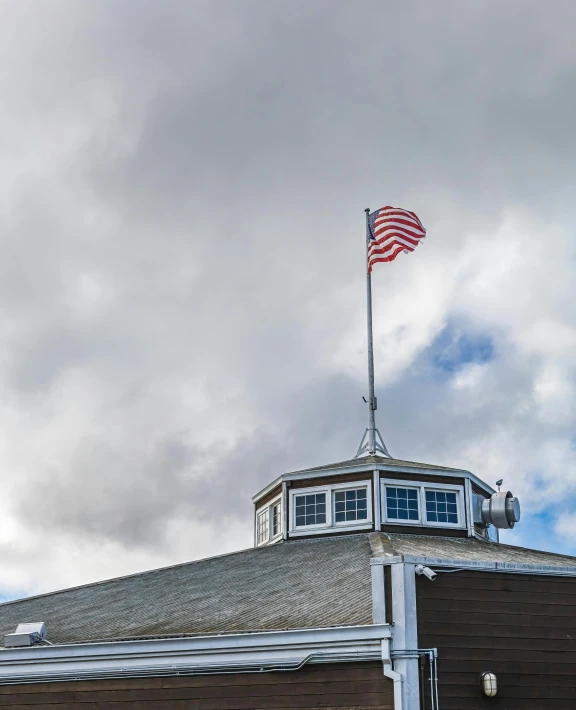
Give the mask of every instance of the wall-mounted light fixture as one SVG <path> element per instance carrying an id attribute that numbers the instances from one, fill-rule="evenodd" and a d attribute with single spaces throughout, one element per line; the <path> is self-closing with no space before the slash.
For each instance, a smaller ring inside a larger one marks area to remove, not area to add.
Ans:
<path id="1" fill-rule="evenodd" d="M 483 672 L 481 675 L 481 685 L 483 693 L 488 697 L 494 697 L 497 693 L 497 678 L 495 674 L 491 672 Z"/>

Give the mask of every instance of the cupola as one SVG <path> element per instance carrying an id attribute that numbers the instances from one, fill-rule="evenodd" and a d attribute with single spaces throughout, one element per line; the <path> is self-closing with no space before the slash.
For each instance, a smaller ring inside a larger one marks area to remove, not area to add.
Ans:
<path id="1" fill-rule="evenodd" d="M 498 529 L 511 529 L 520 518 L 520 503 L 509 491 L 495 490 L 470 471 L 395 459 L 391 457 L 376 423 L 377 399 L 375 392 L 371 273 L 375 263 L 393 261 L 402 250 L 410 251 L 427 232 L 414 212 L 388 206 L 374 212 L 365 209 L 367 266 L 366 273 L 368 398 L 363 397 L 368 409 L 368 423 L 354 459 L 333 464 L 282 474 L 255 496 L 255 546 L 268 545 L 282 540 L 373 531 L 418 535 L 453 537 L 477 537 L 498 542 Z M 409 240 L 397 242 L 399 230 L 412 234 Z"/>
<path id="2" fill-rule="evenodd" d="M 519 502 L 510 491 L 496 491 L 470 471 L 402 460 L 375 455 L 283 474 L 254 496 L 255 514 L 255 546 L 268 545 L 282 540 L 375 531 L 433 536 L 472 537 L 498 541 L 498 529 L 511 529 L 520 518 Z"/>

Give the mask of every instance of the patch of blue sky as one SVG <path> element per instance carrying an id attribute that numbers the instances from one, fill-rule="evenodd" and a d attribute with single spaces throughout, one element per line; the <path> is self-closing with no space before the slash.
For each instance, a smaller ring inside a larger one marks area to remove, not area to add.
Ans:
<path id="1" fill-rule="evenodd" d="M 469 363 L 483 363 L 490 362 L 495 356 L 495 348 L 493 339 L 487 334 L 478 332 L 452 323 L 447 325 L 435 339 L 428 350 L 429 355 L 435 368 L 447 374 L 454 373 Z"/>
<path id="2" fill-rule="evenodd" d="M 16 600 L 22 599 L 30 595 L 27 592 L 21 591 L 10 591 L 10 592 L 0 589 L 0 603 L 3 603 Z"/>
<path id="3" fill-rule="evenodd" d="M 555 530 L 559 510 L 546 509 L 535 514 L 523 515 L 519 524 L 510 534 L 506 532 L 500 535 L 500 542 L 505 543 L 509 542 L 512 544 L 519 545 L 524 547 L 573 556 L 576 555 L 576 540 L 571 540 L 558 535 Z M 513 541 L 506 538 L 510 535 Z"/>

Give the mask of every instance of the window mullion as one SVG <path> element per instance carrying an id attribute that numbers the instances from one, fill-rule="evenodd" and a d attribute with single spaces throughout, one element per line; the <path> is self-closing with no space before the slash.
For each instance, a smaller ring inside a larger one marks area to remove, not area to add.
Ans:
<path id="1" fill-rule="evenodd" d="M 326 527 L 333 527 L 334 516 L 333 509 L 334 504 L 333 499 L 334 498 L 333 491 L 333 487 L 326 488 Z"/>
<path id="2" fill-rule="evenodd" d="M 426 501 L 425 489 L 424 485 L 419 487 L 420 507 L 420 524 L 425 525 L 427 524 Z"/>

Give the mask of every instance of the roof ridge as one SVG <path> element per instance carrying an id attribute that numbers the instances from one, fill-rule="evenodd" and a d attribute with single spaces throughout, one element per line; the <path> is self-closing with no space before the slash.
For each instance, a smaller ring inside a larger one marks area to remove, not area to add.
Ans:
<path id="1" fill-rule="evenodd" d="M 386 464 L 403 466 L 413 466 L 433 469 L 436 470 L 442 470 L 458 472 L 468 472 L 468 470 L 463 468 L 458 468 L 436 464 L 431 464 L 423 462 L 413 461 L 402 459 L 389 458 L 381 456 L 364 456 L 366 457 L 349 459 L 327 464 L 319 465 L 291 471 L 288 473 L 301 473 L 322 470 L 328 470 L 333 468 L 358 466 L 374 464 Z"/>

